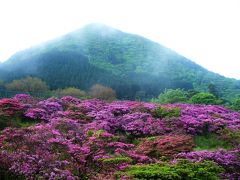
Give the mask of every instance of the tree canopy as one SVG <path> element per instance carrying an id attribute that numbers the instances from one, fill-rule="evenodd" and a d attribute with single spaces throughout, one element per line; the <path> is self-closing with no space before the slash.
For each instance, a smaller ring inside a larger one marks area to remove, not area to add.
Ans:
<path id="1" fill-rule="evenodd" d="M 116 93 L 112 88 L 104 86 L 100 84 L 96 84 L 94 85 L 90 88 L 89 95 L 92 97 L 101 99 L 106 100 L 111 100 L 109 101 L 116 99 Z"/>
<path id="2" fill-rule="evenodd" d="M 15 91 L 32 92 L 45 92 L 49 90 L 49 89 L 46 83 L 39 78 L 33 77 L 25 77 L 27 78 L 17 79 L 19 80 L 14 80 L 6 85 L 6 89 L 8 90 Z"/>
<path id="3" fill-rule="evenodd" d="M 158 96 L 158 98 L 152 100 L 153 102 L 164 103 L 172 103 L 183 102 L 187 102 L 188 98 L 187 97 L 187 92 L 181 89 L 166 89 L 165 91 Z"/>

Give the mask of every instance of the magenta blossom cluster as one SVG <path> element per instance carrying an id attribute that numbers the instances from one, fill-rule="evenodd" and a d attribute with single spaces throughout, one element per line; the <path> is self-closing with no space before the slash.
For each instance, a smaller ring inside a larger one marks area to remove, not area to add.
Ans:
<path id="1" fill-rule="evenodd" d="M 49 120 L 53 115 L 59 111 L 63 111 L 63 108 L 61 104 L 61 101 L 57 99 L 53 98 L 49 98 L 49 99 L 41 101 L 40 101 L 35 105 L 34 105 L 26 110 L 25 115 L 26 117 L 31 118 L 35 120 L 38 120 L 49 121 Z"/>
<path id="2" fill-rule="evenodd" d="M 8 117 L 14 116 L 22 112 L 24 109 L 23 105 L 17 100 L 16 99 L 4 98 L 5 99 L 0 99 L 0 118 L 5 116 Z"/>
<path id="3" fill-rule="evenodd" d="M 99 131 L 91 130 L 83 133 L 81 124 L 76 121 L 68 119 L 59 119 L 55 118 L 49 123 L 36 125 L 28 128 L 16 129 L 7 128 L 1 133 L 0 140 L 0 166 L 8 170 L 14 174 L 23 175 L 30 179 L 40 178 L 61 179 L 75 179 L 78 177 L 83 177 L 87 174 L 91 174 L 98 173 L 102 171 L 106 171 L 102 163 L 103 160 L 118 157 L 126 157 L 132 161 L 142 163 L 154 161 L 152 159 L 144 155 L 138 154 L 134 149 L 134 145 L 118 141 L 116 136 L 100 129 Z M 120 168 L 124 164 L 120 163 L 119 166 L 115 167 L 116 169 Z"/>
<path id="4" fill-rule="evenodd" d="M 170 104 L 164 106 L 169 107 L 177 107 L 181 109 L 181 115 L 179 119 L 182 123 L 187 133 L 194 134 L 198 134 L 212 132 L 217 132 L 217 131 L 226 127 L 233 130 L 239 130 L 240 128 L 240 113 L 225 108 L 221 106 L 213 105 L 201 105 L 181 104 Z"/>
<path id="5" fill-rule="evenodd" d="M 225 177 L 227 177 L 230 179 L 236 179 L 240 177 L 240 147 L 235 148 L 237 149 L 229 150 L 229 151 L 222 149 L 215 151 L 209 151 L 205 150 L 192 152 L 185 153 L 181 153 L 177 155 L 177 158 L 185 158 L 191 161 L 199 162 L 205 160 L 210 160 L 215 162 L 226 170 L 225 173 L 221 174 Z"/>
<path id="6" fill-rule="evenodd" d="M 24 100 L 32 99 L 32 97 L 30 95 L 26 94 L 17 94 L 12 98 L 20 101 L 26 101 Z"/>

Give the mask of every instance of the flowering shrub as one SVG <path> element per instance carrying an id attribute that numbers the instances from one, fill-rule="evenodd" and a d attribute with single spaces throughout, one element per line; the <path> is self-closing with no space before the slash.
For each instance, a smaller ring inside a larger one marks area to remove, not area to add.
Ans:
<path id="1" fill-rule="evenodd" d="M 46 110 L 47 112 L 51 114 L 58 111 L 63 111 L 62 105 L 61 105 L 59 100 L 54 98 L 49 98 L 49 99 L 41 101 L 36 105 L 41 108 Z"/>
<path id="2" fill-rule="evenodd" d="M 171 130 L 167 128 L 166 128 L 161 120 L 153 118 L 150 114 L 144 113 L 131 113 L 133 114 L 128 114 L 123 116 L 120 121 L 121 121 L 121 125 L 123 129 L 124 130 L 129 133 L 133 135 L 139 136 L 144 135 L 154 135 L 163 134 Z"/>
<path id="3" fill-rule="evenodd" d="M 177 105 L 173 105 L 181 108 L 181 113 L 180 120 L 184 125 L 184 129 L 185 129 L 187 133 L 194 134 L 201 134 L 211 132 L 216 132 L 226 127 L 230 129 L 240 129 L 240 113 L 229 110 L 224 108 L 220 106 L 208 105 L 195 105 L 183 104 L 179 104 Z"/>
<path id="4" fill-rule="evenodd" d="M 23 107 L 18 100 L 5 98 L 6 99 L 1 99 L 0 102 L 0 116 L 5 116 L 9 117 L 10 116 L 17 115 L 22 112 L 23 108 Z"/>
<path id="5" fill-rule="evenodd" d="M 188 152 L 193 150 L 194 144 L 193 139 L 191 136 L 185 135 L 167 135 L 163 136 L 159 136 L 147 138 L 142 139 L 139 144 L 138 143 L 137 150 L 138 152 L 149 156 L 152 157 L 158 158 L 163 156 L 170 157 L 181 152 Z"/>
<path id="6" fill-rule="evenodd" d="M 30 179 L 35 177 L 42 178 L 67 178 L 74 179 L 73 175 L 68 169 L 70 163 L 67 158 L 70 157 L 69 148 L 73 146 L 70 142 L 60 138 L 59 132 L 55 131 L 48 131 L 51 129 L 49 125 L 42 126 L 32 128 L 15 130 L 13 129 L 6 129 L 1 136 L 1 145 L 4 141 L 4 145 L 1 146 L 1 154 L 0 158 L 1 164 L 4 168 L 8 168 L 10 172 L 17 175 L 19 174 L 24 176 Z M 27 133 L 30 136 L 26 136 Z"/>
<path id="7" fill-rule="evenodd" d="M 216 164 L 225 170 L 221 177 L 230 178 L 239 178 L 239 145 L 240 113 L 232 111 L 220 106 L 206 105 L 170 104 L 159 105 L 152 103 L 129 101 L 120 101 L 106 102 L 96 99 L 80 100 L 70 96 L 65 96 L 60 99 L 52 98 L 40 101 L 27 95 L 22 94 L 10 99 L 0 99 L 0 123 L 4 129 L 0 134 L 0 178 L 7 175 L 13 178 L 18 176 L 28 179 L 115 179 L 115 174 L 118 170 L 122 179 L 159 177 L 163 179 L 169 177 L 176 179 L 185 177 L 201 179 L 200 174 L 206 179 L 214 179 L 220 171 Z M 207 151 L 193 151 L 194 143 L 192 137 L 207 137 L 206 134 L 219 136 L 219 141 L 223 140 L 231 142 L 230 149 Z M 15 128 L 17 124 L 29 121 L 31 126 L 27 128 Z M 187 158 L 186 166 L 178 158 Z M 203 160 L 209 160 L 214 162 L 207 162 Z M 139 168 L 134 170 L 136 164 Z M 168 162 L 161 164 L 163 160 Z M 183 169 L 187 169 L 185 175 Z"/>
<path id="8" fill-rule="evenodd" d="M 61 98 L 61 101 L 66 104 L 72 104 L 76 105 L 82 102 L 81 101 L 81 100 L 77 98 L 70 96 L 65 96 Z"/>
<path id="9" fill-rule="evenodd" d="M 15 99 L 21 102 L 24 101 L 28 101 L 26 100 L 33 98 L 29 95 L 27 94 L 17 94 L 12 98 Z"/>
<path id="10" fill-rule="evenodd" d="M 237 149 L 229 151 L 224 150 L 210 151 L 205 150 L 201 151 L 191 152 L 185 153 L 181 153 L 176 156 L 179 158 L 185 158 L 191 161 L 198 162 L 205 160 L 210 160 L 216 162 L 216 163 L 224 168 L 226 172 L 225 172 L 224 176 L 229 176 L 234 177 L 232 176 L 239 177 L 240 177 L 240 148 L 238 147 Z"/>
<path id="11" fill-rule="evenodd" d="M 153 118 L 150 114 L 144 113 L 138 113 L 126 114 L 120 117 L 114 117 L 114 113 L 113 115 L 112 112 L 106 111 L 100 111 L 96 113 L 89 113 L 90 116 L 97 120 L 87 125 L 88 126 L 95 129 L 103 129 L 109 131 L 113 133 L 117 133 L 118 132 L 126 134 L 126 133 L 137 137 L 139 136 L 154 135 L 163 134 L 172 130 L 168 129 L 170 128 L 165 127 L 163 122 L 159 119 L 157 119 Z"/>
<path id="12" fill-rule="evenodd" d="M 53 116 L 54 116 L 54 113 L 57 113 L 59 111 L 63 111 L 63 108 L 61 104 L 61 101 L 57 99 L 53 98 L 49 98 L 49 99 L 38 102 L 35 107 L 28 108 L 24 115 L 29 118 L 31 118 L 35 120 L 42 120 L 46 122 Z"/>
<path id="13" fill-rule="evenodd" d="M 65 119 L 53 119 L 51 123 L 45 124 L 40 124 L 29 128 L 15 129 L 6 129 L 1 133 L 0 140 L 0 163 L 2 167 L 7 169 L 14 174 L 21 174 L 29 178 L 44 178 L 63 179 L 68 178 L 73 179 L 76 177 L 83 177 L 91 175 L 100 171 L 106 171 L 104 164 L 108 163 L 118 157 L 126 157 L 126 160 L 120 159 L 119 161 L 119 165 L 114 168 L 119 169 L 123 165 L 125 166 L 133 161 L 138 162 L 149 162 L 152 160 L 146 156 L 138 154 L 132 149 L 134 145 L 116 141 L 118 138 L 111 134 L 101 130 L 97 131 L 88 131 L 84 134 L 81 134 L 81 126 L 77 121 Z M 103 169 L 99 169 L 100 166 Z"/>
<path id="14" fill-rule="evenodd" d="M 25 112 L 25 116 L 29 118 L 31 118 L 35 120 L 41 120 L 48 121 L 49 115 L 48 117 L 47 111 L 41 108 L 30 108 Z"/>
<path id="15" fill-rule="evenodd" d="M 18 94 L 14 96 L 13 99 L 18 101 L 22 104 L 24 111 L 28 110 L 30 108 L 36 107 L 36 105 L 40 100 L 38 98 L 34 98 L 27 94 Z"/>
<path id="16" fill-rule="evenodd" d="M 152 103 L 148 103 L 134 102 L 125 102 L 127 101 L 123 102 L 130 107 L 131 111 L 134 112 L 150 113 L 152 110 L 156 108 L 156 105 Z"/>
<path id="17" fill-rule="evenodd" d="M 20 116 L 22 115 L 24 107 L 23 106 L 18 100 L 5 98 L 0 100 L 0 130 L 8 126 L 13 127 L 18 126 L 18 124 L 20 120 Z"/>

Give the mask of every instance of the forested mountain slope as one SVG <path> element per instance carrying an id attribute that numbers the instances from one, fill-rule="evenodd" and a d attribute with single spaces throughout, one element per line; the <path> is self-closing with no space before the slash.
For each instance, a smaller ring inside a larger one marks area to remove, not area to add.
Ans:
<path id="1" fill-rule="evenodd" d="M 42 78 L 53 89 L 74 86 L 84 90 L 97 83 L 103 84 L 111 87 L 116 90 L 119 98 L 123 98 L 134 99 L 136 95 L 140 94 L 148 98 L 156 96 L 166 88 L 175 88 L 194 89 L 203 91 L 207 90 L 207 86 L 212 83 L 216 86 L 219 91 L 221 96 L 227 98 L 233 97 L 240 92 L 240 82 L 234 79 L 227 78 L 209 71 L 171 50 L 159 44 L 137 35 L 125 33 L 102 24 L 90 24 L 83 28 L 58 38 L 17 53 L 4 63 L 0 65 L 1 70 L 0 74 L 0 78 L 7 82 L 12 80 L 31 75 Z"/>

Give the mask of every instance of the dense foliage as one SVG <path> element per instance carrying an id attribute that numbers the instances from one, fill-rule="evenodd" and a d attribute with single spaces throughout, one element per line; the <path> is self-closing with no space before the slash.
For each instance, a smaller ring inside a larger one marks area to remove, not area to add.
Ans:
<path id="1" fill-rule="evenodd" d="M 14 80 L 10 83 L 6 84 L 6 89 L 11 91 L 28 92 L 44 92 L 48 91 L 48 87 L 46 83 L 41 80 L 42 79 L 30 77 L 26 77 L 18 80 Z"/>
<path id="2" fill-rule="evenodd" d="M 178 88 L 185 89 L 195 89 L 201 91 L 206 91 L 209 89 L 212 94 L 230 99 L 240 93 L 240 82 L 233 79 L 226 78 L 217 74 L 210 72 L 182 56 L 171 50 L 147 39 L 133 34 L 128 34 L 106 26 L 97 24 L 92 24 L 84 28 L 68 34 L 59 38 L 17 53 L 7 61 L 1 65 L 0 78 L 7 82 L 24 77 L 29 76 L 39 77 L 49 85 L 51 89 L 56 89 L 68 87 L 76 87 L 85 91 L 95 84 L 102 84 L 115 90 L 118 98 L 125 99 L 149 99 L 157 96 L 166 89 L 174 89 Z"/>
<path id="3" fill-rule="evenodd" d="M 161 92 L 157 98 L 152 98 L 151 101 L 153 102 L 166 104 L 167 103 L 183 103 L 202 104 L 214 104 L 218 105 L 222 104 L 227 105 L 229 106 L 231 102 L 232 104 L 232 108 L 234 108 L 234 106 L 236 111 L 237 109 L 237 99 L 234 99 L 230 101 L 225 99 L 220 98 L 211 93 L 210 92 L 201 92 L 194 90 L 188 90 L 188 91 L 181 89 L 166 89 L 162 94 Z"/>
<path id="4" fill-rule="evenodd" d="M 190 102 L 194 103 L 195 104 L 221 104 L 221 101 L 216 98 L 213 94 L 209 93 L 205 93 L 201 92 L 202 93 L 198 93 L 191 97 Z"/>
<path id="5" fill-rule="evenodd" d="M 137 151 L 141 154 L 147 155 L 153 158 L 160 158 L 158 157 L 165 158 L 169 158 L 181 152 L 188 152 L 193 150 L 194 144 L 193 139 L 191 136 L 178 134 L 176 135 L 168 135 L 152 137 L 145 138 L 140 140 L 140 142 L 137 147 Z"/>
<path id="6" fill-rule="evenodd" d="M 152 179 L 171 180 L 201 180 L 205 179 L 210 180 L 218 180 L 219 178 L 218 174 L 223 170 L 212 162 L 206 161 L 199 163 L 195 163 L 187 161 L 179 160 L 180 161 L 175 164 L 154 164 L 138 166 L 137 165 L 129 167 L 125 171 L 120 173 L 115 176 L 120 177 L 122 177 L 120 176 L 138 179 Z"/>
<path id="7" fill-rule="evenodd" d="M 4 83 L 0 78 L 0 89 L 4 89 L 5 88 Z"/>
<path id="8" fill-rule="evenodd" d="M 240 98 L 237 98 L 233 100 L 232 107 L 235 111 L 236 110 L 240 111 Z"/>
<path id="9" fill-rule="evenodd" d="M 239 139 L 240 123 L 240 113 L 215 105 L 163 104 L 165 105 L 132 101 L 119 101 L 107 102 L 95 99 L 81 100 L 71 96 L 65 96 L 61 98 L 37 99 L 25 94 L 19 94 L 12 98 L 0 100 L 0 112 L 1 126 L 5 129 L 0 132 L 0 179 L 102 179 L 132 179 L 136 178 L 145 179 L 157 178 L 164 179 L 209 179 L 240 178 L 240 158 Z M 228 141 L 232 145 L 223 150 L 224 146 L 216 146 L 210 150 L 194 151 L 203 147 L 198 137 L 210 134 L 219 137 L 219 141 Z"/>
<path id="10" fill-rule="evenodd" d="M 157 97 L 159 98 L 152 99 L 153 102 L 162 103 L 174 103 L 187 102 L 188 100 L 187 92 L 181 89 L 164 89 L 166 90 Z"/>
<path id="11" fill-rule="evenodd" d="M 229 178 L 230 179 L 238 179 L 240 176 L 240 158 L 239 154 L 240 152 L 238 147 L 237 149 L 230 151 L 222 150 L 222 149 L 215 151 L 208 151 L 204 150 L 202 151 L 198 151 L 186 153 L 180 153 L 178 156 L 178 157 L 187 159 L 194 162 L 200 162 L 206 160 L 210 160 L 216 162 L 217 164 L 225 169 L 225 173 L 224 176 Z"/>
<path id="12" fill-rule="evenodd" d="M 116 93 L 112 88 L 103 86 L 104 85 L 98 84 L 93 85 L 90 89 L 89 94 L 91 97 L 100 99 L 105 100 L 112 101 L 110 100 L 115 100 L 116 98 Z"/>
<path id="13" fill-rule="evenodd" d="M 218 132 L 217 134 L 213 133 L 209 133 L 202 135 L 197 135 L 194 137 L 194 141 L 196 145 L 195 151 L 196 150 L 212 150 L 220 148 L 229 149 L 231 149 L 233 143 L 230 142 L 237 140 L 231 137 L 227 136 L 231 134 L 226 134 L 227 132 L 235 134 L 239 131 L 230 131 L 227 129 L 223 129 L 219 131 Z M 221 134 L 220 136 L 218 135 Z"/>
<path id="14" fill-rule="evenodd" d="M 78 98 L 83 98 L 87 96 L 86 92 L 77 88 L 71 87 L 67 87 L 69 88 L 59 89 L 58 89 L 53 92 L 54 96 L 59 97 L 68 96 L 72 96 Z"/>

